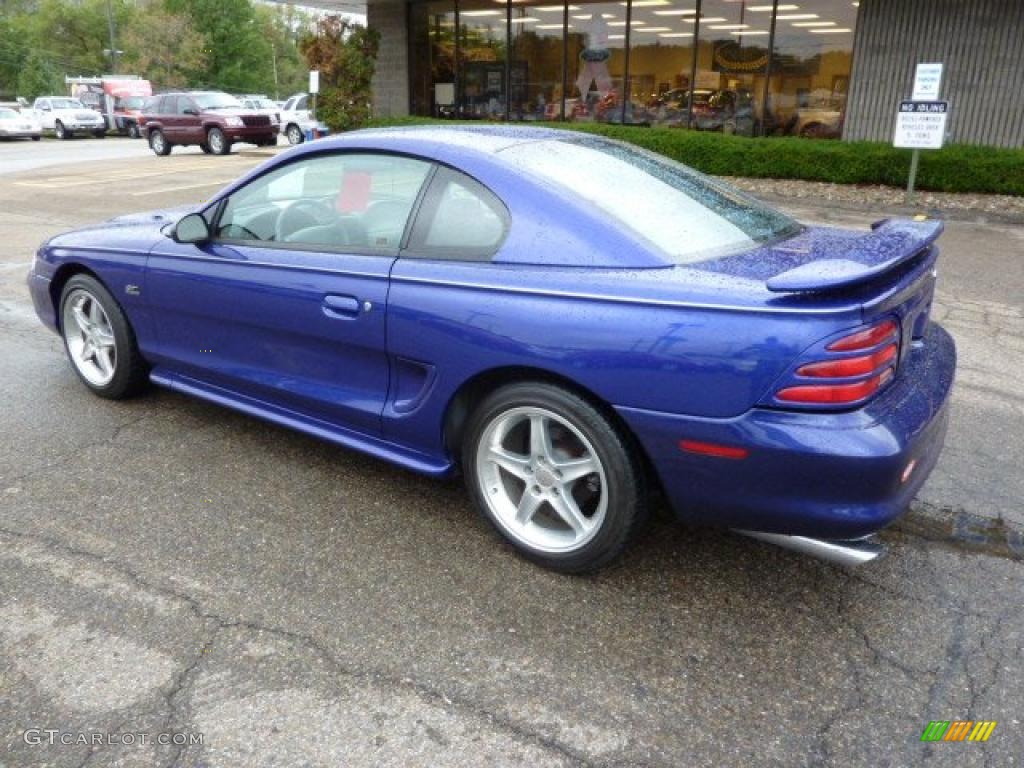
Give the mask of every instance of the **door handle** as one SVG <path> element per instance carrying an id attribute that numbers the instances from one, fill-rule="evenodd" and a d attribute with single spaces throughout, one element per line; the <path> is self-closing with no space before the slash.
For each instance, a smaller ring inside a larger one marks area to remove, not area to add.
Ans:
<path id="1" fill-rule="evenodd" d="M 360 310 L 360 302 L 356 297 L 345 295 L 326 295 L 323 300 L 322 306 L 324 313 L 331 317 L 338 317 L 346 319 L 350 319 L 358 317 Z"/>

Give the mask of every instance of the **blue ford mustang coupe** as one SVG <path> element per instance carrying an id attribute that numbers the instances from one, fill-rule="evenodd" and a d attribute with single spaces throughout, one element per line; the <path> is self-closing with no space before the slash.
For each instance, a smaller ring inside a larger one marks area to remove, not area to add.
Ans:
<path id="1" fill-rule="evenodd" d="M 884 220 L 865 231 L 806 227 L 723 184 L 627 144 L 571 132 L 513 127 L 365 130 L 301 146 L 268 161 L 199 208 L 125 216 L 51 239 L 40 248 L 28 281 L 41 321 L 62 335 L 73 368 L 88 388 L 103 398 L 123 398 L 154 382 L 434 476 L 461 471 L 480 511 L 523 555 L 563 572 L 594 569 L 619 554 L 644 522 L 650 490 L 660 488 L 682 520 L 724 526 L 843 563 L 867 562 L 881 550 L 865 538 L 900 515 L 932 470 L 944 440 L 956 356 L 952 339 L 928 318 L 936 279 L 938 221 Z"/>

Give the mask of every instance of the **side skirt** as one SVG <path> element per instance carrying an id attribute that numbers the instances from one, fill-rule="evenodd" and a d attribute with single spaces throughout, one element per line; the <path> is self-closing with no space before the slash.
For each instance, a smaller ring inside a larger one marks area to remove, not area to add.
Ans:
<path id="1" fill-rule="evenodd" d="M 415 472 L 431 476 L 446 476 L 453 470 L 452 463 L 447 460 L 439 460 L 396 444 L 355 431 L 339 427 L 257 399 L 235 393 L 180 374 L 165 371 L 158 368 L 151 371 L 150 378 L 154 384 L 217 404 L 303 433 L 346 448 L 356 450 L 398 465 Z"/>

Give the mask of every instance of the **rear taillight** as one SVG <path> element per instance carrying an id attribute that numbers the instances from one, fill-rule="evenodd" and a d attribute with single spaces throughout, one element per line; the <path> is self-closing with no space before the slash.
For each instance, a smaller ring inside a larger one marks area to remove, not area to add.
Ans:
<path id="1" fill-rule="evenodd" d="M 876 393 L 894 377 L 899 348 L 899 326 L 894 319 L 886 319 L 874 325 L 832 341 L 820 353 L 821 359 L 802 363 L 784 386 L 776 392 L 775 398 L 778 402 L 811 405 L 848 405 L 862 402 Z"/>
<path id="2" fill-rule="evenodd" d="M 888 339 L 895 338 L 898 329 L 895 321 L 890 318 L 872 327 L 849 335 L 828 344 L 827 349 L 831 351 L 851 351 L 871 348 Z"/>

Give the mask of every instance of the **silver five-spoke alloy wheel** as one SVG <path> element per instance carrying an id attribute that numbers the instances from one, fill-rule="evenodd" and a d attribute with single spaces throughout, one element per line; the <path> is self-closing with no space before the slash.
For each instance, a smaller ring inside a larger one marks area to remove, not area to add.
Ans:
<path id="1" fill-rule="evenodd" d="M 68 295 L 64 305 L 62 327 L 70 357 L 77 370 L 93 386 L 104 387 L 110 383 L 115 374 L 117 362 L 117 348 L 114 334 L 109 318 L 98 300 L 89 292 L 81 288 L 77 288 Z"/>
<path id="2" fill-rule="evenodd" d="M 568 553 L 584 547 L 600 530 L 608 509 L 608 483 L 603 465 L 593 445 L 581 431 L 560 415 L 540 407 L 524 406 L 510 409 L 496 416 L 485 428 L 478 445 L 475 463 L 478 486 L 495 520 L 514 539 L 532 549 L 547 553 Z"/>

